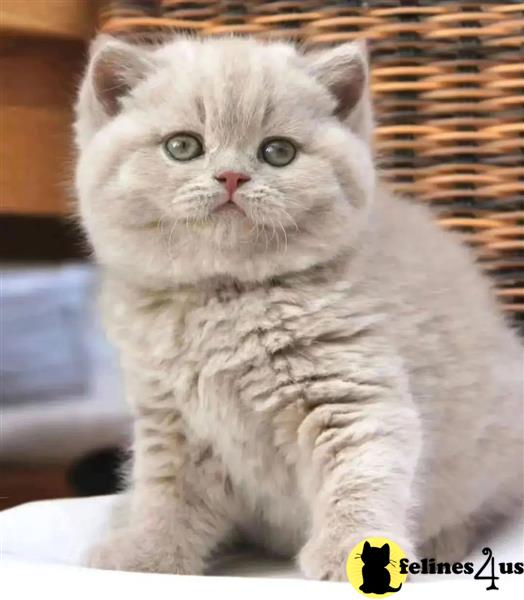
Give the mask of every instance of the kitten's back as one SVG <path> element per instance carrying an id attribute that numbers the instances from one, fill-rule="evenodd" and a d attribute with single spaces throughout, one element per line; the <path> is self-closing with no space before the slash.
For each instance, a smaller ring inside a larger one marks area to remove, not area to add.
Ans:
<path id="1" fill-rule="evenodd" d="M 452 526 L 461 521 L 473 505 L 489 504 L 491 495 L 503 488 L 508 497 L 496 497 L 499 507 L 519 499 L 522 492 L 522 480 L 513 468 L 522 462 L 523 399 L 524 381 L 523 363 L 524 351 L 521 342 L 505 321 L 489 279 L 475 262 L 474 254 L 456 235 L 445 231 L 436 223 L 435 216 L 428 208 L 393 196 L 382 189 L 376 200 L 370 233 L 366 241 L 364 270 L 369 293 L 375 296 L 386 314 L 385 331 L 389 342 L 399 350 L 410 376 L 410 387 L 424 423 L 424 472 L 419 473 L 421 504 L 428 515 L 438 514 Z M 434 518 L 425 523 L 427 537 L 438 533 L 432 530 Z M 451 463 L 457 485 L 450 488 L 448 480 Z M 477 456 L 485 456 L 481 466 L 477 461 Z"/>

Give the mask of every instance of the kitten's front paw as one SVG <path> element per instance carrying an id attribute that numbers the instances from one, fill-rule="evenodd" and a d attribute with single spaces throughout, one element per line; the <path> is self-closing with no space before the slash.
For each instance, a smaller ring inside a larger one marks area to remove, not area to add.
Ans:
<path id="1" fill-rule="evenodd" d="M 317 538 L 310 539 L 301 550 L 298 557 L 298 564 L 303 574 L 309 579 L 339 581 L 347 581 L 346 574 L 346 560 L 352 546 L 335 542 L 327 536 L 320 536 Z"/>
<path id="2" fill-rule="evenodd" d="M 92 568 L 111 570 L 142 572 L 187 574 L 201 574 L 203 567 L 201 562 L 184 554 L 183 550 L 173 540 L 169 541 L 149 532 L 122 530 L 111 533 L 105 540 L 91 548 L 88 554 L 86 565 Z"/>

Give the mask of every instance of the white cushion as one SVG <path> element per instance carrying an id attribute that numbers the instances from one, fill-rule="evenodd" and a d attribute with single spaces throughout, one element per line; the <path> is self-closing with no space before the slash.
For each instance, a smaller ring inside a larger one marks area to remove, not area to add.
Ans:
<path id="1" fill-rule="evenodd" d="M 318 598 L 323 594 L 331 598 L 349 598 L 353 592 L 347 583 L 328 583 L 305 581 L 292 562 L 272 560 L 254 555 L 226 557 L 214 574 L 231 577 L 197 577 L 127 573 L 109 573 L 81 567 L 82 559 L 90 545 L 97 540 L 106 525 L 115 496 L 33 502 L 0 512 L 0 539 L 3 557 L 0 562 L 1 578 L 6 586 L 16 585 L 19 598 L 26 598 L 21 592 L 36 593 L 44 581 L 66 582 L 70 593 L 71 585 L 80 586 L 82 592 L 101 593 L 101 598 L 109 597 L 107 586 L 115 586 L 119 596 L 129 588 L 137 598 L 140 590 L 149 597 L 174 599 L 188 597 L 184 594 L 206 594 L 208 598 L 249 599 L 277 597 Z M 423 598 L 440 597 L 444 594 L 480 594 L 490 582 L 474 580 L 472 576 L 433 576 L 427 575 L 410 579 L 402 588 L 403 597 L 419 597 L 423 591 Z M 522 561 L 524 552 L 522 519 L 516 519 L 493 531 L 490 537 L 482 541 L 468 560 L 473 560 L 477 569 L 483 564 L 482 547 L 492 547 L 496 562 Z M 524 576 L 502 576 L 497 584 L 500 589 L 509 592 L 521 589 Z M 52 598 L 67 597 L 59 594 L 62 588 L 58 585 Z"/>

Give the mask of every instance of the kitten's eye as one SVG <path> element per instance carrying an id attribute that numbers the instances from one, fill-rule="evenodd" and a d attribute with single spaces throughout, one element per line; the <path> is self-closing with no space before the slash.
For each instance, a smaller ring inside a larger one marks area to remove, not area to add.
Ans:
<path id="1" fill-rule="evenodd" d="M 165 149 L 170 158 L 179 161 L 189 161 L 203 154 L 203 147 L 201 142 L 196 136 L 189 134 L 181 133 L 173 136 L 165 141 L 164 146 Z"/>
<path id="2" fill-rule="evenodd" d="M 297 148 L 292 142 L 286 139 L 274 139 L 263 142 L 259 150 L 259 154 L 260 158 L 269 164 L 276 167 L 283 167 L 291 163 L 295 157 L 297 152 Z"/>

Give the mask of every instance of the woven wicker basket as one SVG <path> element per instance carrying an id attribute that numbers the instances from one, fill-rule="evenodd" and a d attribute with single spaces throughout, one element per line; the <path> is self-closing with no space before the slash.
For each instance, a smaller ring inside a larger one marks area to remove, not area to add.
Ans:
<path id="1" fill-rule="evenodd" d="M 385 176 L 399 192 L 438 206 L 441 226 L 461 231 L 467 241 L 475 247 L 483 266 L 496 280 L 498 294 L 506 310 L 524 323 L 524 3 L 472 2 L 443 2 L 388 0 L 367 2 L 300 0 L 288 1 L 236 0 L 121 0 L 103 3 L 100 13 L 100 29 L 116 35 L 156 37 L 166 32 L 193 32 L 200 35 L 248 34 L 260 37 L 294 39 L 310 45 L 333 44 L 365 36 L 369 40 L 372 68 L 372 88 L 377 116 L 376 151 Z"/>

